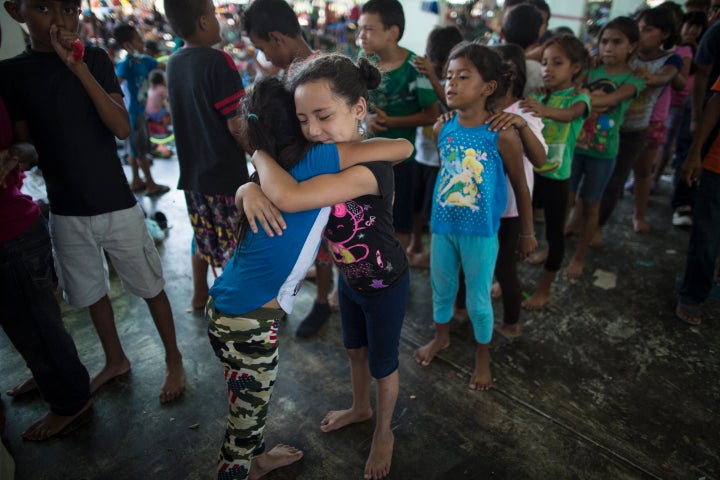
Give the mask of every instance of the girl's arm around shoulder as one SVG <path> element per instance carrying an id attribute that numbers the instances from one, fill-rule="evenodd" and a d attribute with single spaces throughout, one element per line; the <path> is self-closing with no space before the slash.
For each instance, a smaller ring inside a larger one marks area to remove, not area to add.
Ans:
<path id="1" fill-rule="evenodd" d="M 536 99 L 531 97 L 526 99 L 521 102 L 521 106 L 524 112 L 529 112 L 537 117 L 549 119 L 561 123 L 568 123 L 581 117 L 586 116 L 589 112 L 588 106 L 589 100 L 588 95 L 578 95 L 576 101 L 566 108 L 554 108 L 543 104 Z"/>
<path id="2" fill-rule="evenodd" d="M 540 121 L 533 117 L 528 117 L 532 121 L 539 123 L 539 130 L 540 138 L 532 129 L 527 119 L 519 115 L 509 112 L 498 112 L 490 117 L 487 122 L 491 131 L 499 131 L 506 130 L 513 126 L 516 129 L 522 143 L 522 147 L 530 162 L 533 166 L 538 168 L 543 166 L 547 161 L 547 154 L 548 148 L 542 136 L 542 125 Z"/>
<path id="3" fill-rule="evenodd" d="M 522 145 L 517 135 L 511 130 L 505 130 L 500 132 L 498 139 L 498 149 L 503 161 L 503 165 L 510 181 L 515 194 L 521 223 L 520 252 L 524 257 L 532 253 L 537 247 L 533 224 L 532 209 L 532 201 L 525 176 L 522 155 Z"/>
<path id="4" fill-rule="evenodd" d="M 591 106 L 592 110 L 600 109 L 611 108 L 616 106 L 626 100 L 635 97 L 639 92 L 637 86 L 631 83 L 623 83 L 618 89 L 611 93 L 607 93 L 597 90 L 590 94 Z"/>
<path id="5" fill-rule="evenodd" d="M 341 170 L 351 167 L 360 163 L 365 163 L 375 161 L 387 161 L 393 163 L 398 163 L 407 159 L 412 155 L 414 147 L 407 139 L 400 139 L 372 138 L 361 142 L 336 144 L 340 161 L 340 166 Z"/>
<path id="6" fill-rule="evenodd" d="M 659 87 L 664 86 L 671 82 L 679 72 L 680 70 L 677 65 L 667 64 L 655 73 L 650 73 L 646 70 L 640 68 L 636 69 L 636 75 L 646 80 L 646 87 Z"/>
<path id="7" fill-rule="evenodd" d="M 359 165 L 354 166 L 335 174 L 320 175 L 299 183 L 286 171 L 281 167 L 265 152 L 256 151 L 252 159 L 260 178 L 263 191 L 274 205 L 284 212 L 296 212 L 329 206 L 364 195 L 379 193 L 379 186 L 373 173 L 366 167 Z"/>

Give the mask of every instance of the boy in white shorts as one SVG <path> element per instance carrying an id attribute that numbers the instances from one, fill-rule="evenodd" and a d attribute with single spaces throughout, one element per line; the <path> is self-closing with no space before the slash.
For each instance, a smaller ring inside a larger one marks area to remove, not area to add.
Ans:
<path id="1" fill-rule="evenodd" d="M 172 312 L 164 288 L 160 259 L 145 226 L 143 215 L 129 187 L 116 151 L 115 137 L 126 138 L 130 132 L 129 119 L 111 60 L 102 49 L 87 46 L 80 52 L 73 42 L 78 39 L 80 0 L 72 0 L 78 11 L 69 13 L 66 2 L 49 1 L 42 12 L 24 4 L 26 0 L 12 0 L 4 5 L 15 21 L 28 24 L 31 44 L 22 54 L 0 63 L 0 91 L 12 119 L 15 141 L 33 143 L 38 151 L 39 165 L 43 172 L 51 207 L 50 228 L 57 272 L 66 300 L 73 305 L 88 308 L 106 357 L 105 367 L 90 380 L 91 393 L 111 379 L 130 371 L 130 363 L 120 343 L 108 294 L 109 284 L 104 252 L 108 254 L 126 289 L 144 298 L 165 348 L 166 376 L 159 396 L 162 403 L 176 399 L 184 392 L 185 384 L 181 355 L 177 347 Z"/>

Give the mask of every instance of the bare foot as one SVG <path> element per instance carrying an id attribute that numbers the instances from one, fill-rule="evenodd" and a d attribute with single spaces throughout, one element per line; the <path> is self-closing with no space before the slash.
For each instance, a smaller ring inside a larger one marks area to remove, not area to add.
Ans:
<path id="1" fill-rule="evenodd" d="M 536 252 L 527 257 L 525 260 L 528 263 L 535 265 L 541 264 L 545 262 L 548 256 L 548 249 L 546 248 Z"/>
<path id="2" fill-rule="evenodd" d="M 205 291 L 204 293 L 197 293 L 193 295 L 192 302 L 192 308 L 196 310 L 200 309 L 204 309 L 206 305 L 209 298 L 209 292 Z"/>
<path id="3" fill-rule="evenodd" d="M 320 429 L 326 433 L 337 430 L 349 425 L 366 421 L 372 418 L 373 412 L 371 408 L 358 410 L 351 409 L 331 411 L 322 419 Z"/>
<path id="4" fill-rule="evenodd" d="M 551 298 L 551 294 L 544 292 L 536 291 L 532 296 L 522 302 L 521 306 L 527 310 L 532 311 L 537 311 L 542 310 L 547 303 Z"/>
<path id="5" fill-rule="evenodd" d="M 182 364 L 182 359 L 178 362 L 168 362 L 166 376 L 159 395 L 160 403 L 163 404 L 168 403 L 182 396 L 185 389 L 185 379 L 184 370 Z"/>
<path id="6" fill-rule="evenodd" d="M 497 327 L 497 332 L 504 337 L 508 339 L 513 339 L 518 337 L 521 335 L 521 331 L 520 322 L 513 324 L 503 324 L 499 327 Z"/>
<path id="7" fill-rule="evenodd" d="M 564 235 L 569 237 L 572 236 L 579 235 L 581 232 L 582 226 L 581 224 L 577 224 L 573 222 L 570 222 L 565 226 L 564 231 Z"/>
<path id="8" fill-rule="evenodd" d="M 18 396 L 37 390 L 37 385 L 33 377 L 32 377 L 21 383 L 17 385 L 10 390 L 6 392 L 8 396 L 14 397 Z"/>
<path id="9" fill-rule="evenodd" d="M 130 183 L 130 187 L 132 191 L 136 192 L 144 190 L 146 187 L 146 183 L 140 179 L 136 178 Z"/>
<path id="10" fill-rule="evenodd" d="M 564 276 L 569 279 L 578 279 L 582 277 L 584 268 L 584 262 L 577 261 L 573 258 L 570 263 L 565 270 Z"/>
<path id="11" fill-rule="evenodd" d="M 500 285 L 499 282 L 493 282 L 490 293 L 491 293 L 491 298 L 496 299 L 498 299 L 502 297 L 502 290 Z"/>
<path id="12" fill-rule="evenodd" d="M 411 267 L 427 269 L 430 267 L 430 252 L 421 252 L 419 253 L 408 254 L 408 262 Z"/>
<path id="13" fill-rule="evenodd" d="M 598 229 L 589 244 L 590 248 L 601 248 L 605 247 L 605 242 L 602 235 L 602 231 Z"/>
<path id="14" fill-rule="evenodd" d="M 492 377 L 489 365 L 489 361 L 487 365 L 476 365 L 475 371 L 473 373 L 468 386 L 469 389 L 479 391 L 485 391 L 489 390 L 493 386 Z"/>
<path id="15" fill-rule="evenodd" d="M 35 422 L 26 430 L 21 435 L 23 439 L 33 441 L 42 441 L 50 438 L 58 434 L 66 428 L 76 419 L 92 406 L 92 400 L 88 400 L 88 402 L 82 407 L 80 411 L 73 415 L 67 416 L 61 416 L 49 411 L 45 416 Z"/>
<path id="16" fill-rule="evenodd" d="M 263 453 L 252 460 L 251 467 L 248 478 L 251 480 L 256 480 L 273 470 L 293 464 L 303 457 L 303 452 L 291 446 L 279 444 L 268 452 Z"/>
<path id="17" fill-rule="evenodd" d="M 131 369 L 131 365 L 128 359 L 126 357 L 121 364 L 114 366 L 107 365 L 97 374 L 90 379 L 90 393 L 93 394 L 103 385 L 114 378 L 127 374 Z"/>
<path id="18" fill-rule="evenodd" d="M 650 225 L 643 219 L 633 218 L 633 226 L 635 233 L 648 233 L 652 230 L 651 229 Z"/>
<path id="19" fill-rule="evenodd" d="M 435 355 L 440 351 L 449 347 L 450 343 L 449 339 L 440 339 L 436 336 L 432 340 L 422 347 L 415 350 L 413 354 L 415 361 L 423 366 L 428 366 L 434 358 Z"/>
<path id="20" fill-rule="evenodd" d="M 394 443 L 394 435 L 390 429 L 385 433 L 374 433 L 373 440 L 369 456 L 365 466 L 364 479 L 369 480 L 381 479 L 389 475 L 392 458 Z"/>

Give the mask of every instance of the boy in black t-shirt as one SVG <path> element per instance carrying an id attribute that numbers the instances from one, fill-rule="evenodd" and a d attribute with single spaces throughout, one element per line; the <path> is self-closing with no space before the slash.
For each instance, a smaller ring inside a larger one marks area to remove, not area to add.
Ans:
<path id="1" fill-rule="evenodd" d="M 59 283 L 68 302 L 73 305 L 88 308 L 106 356 L 106 365 L 89 383 L 93 392 L 110 379 L 130 371 L 130 362 L 124 352 L 115 326 L 113 310 L 108 296 L 109 284 L 104 253 L 108 254 L 126 289 L 145 299 L 164 346 L 167 371 L 160 395 L 160 402 L 172 401 L 183 393 L 185 386 L 182 357 L 177 347 L 172 312 L 164 288 L 160 258 L 148 233 L 141 210 L 130 190 L 116 151 L 115 137 L 126 138 L 130 132 L 129 120 L 111 60 L 102 49 L 87 46 L 83 58 L 76 59 L 73 44 L 78 38 L 80 0 L 69 1 L 49 0 L 39 9 L 33 0 L 12 0 L 4 3 L 9 15 L 20 23 L 26 23 L 30 33 L 31 46 L 16 57 L 0 62 L 0 94 L 5 100 L 12 120 L 16 140 L 34 144 L 39 154 L 39 165 L 45 177 L 51 207 L 50 228 Z"/>
<path id="2" fill-rule="evenodd" d="M 230 260 L 237 245 L 235 235 L 239 221 L 239 213 L 235 205 L 235 190 L 248 180 L 247 162 L 244 153 L 233 132 L 238 132 L 239 119 L 238 106 L 245 94 L 237 66 L 229 54 L 211 47 L 220 42 L 220 29 L 212 0 L 165 0 L 164 5 L 168 20 L 174 32 L 185 41 L 185 46 L 174 53 L 167 62 L 167 88 L 180 168 L 179 189 L 184 190 L 189 216 L 194 232 L 194 250 L 191 254 L 194 290 L 191 307 L 198 309 L 204 307 L 208 299 L 207 273 L 209 266 L 222 267 Z"/>

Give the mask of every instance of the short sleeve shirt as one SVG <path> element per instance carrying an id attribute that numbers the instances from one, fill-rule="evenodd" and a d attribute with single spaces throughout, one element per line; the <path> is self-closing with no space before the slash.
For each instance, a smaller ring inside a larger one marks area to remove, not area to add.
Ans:
<path id="1" fill-rule="evenodd" d="M 582 154 L 598 158 L 605 158 L 612 159 L 616 157 L 619 149 L 619 132 L 626 111 L 631 102 L 641 93 L 645 86 L 644 80 L 634 76 L 632 71 L 620 74 L 609 74 L 602 65 L 591 70 L 588 74 L 588 82 L 587 87 L 591 92 L 600 90 L 607 94 L 613 93 L 626 83 L 635 87 L 635 95 L 623 101 L 602 113 L 592 112 L 584 123 L 578 137 L 576 145 L 576 151 Z"/>
<path id="2" fill-rule="evenodd" d="M 402 65 L 395 69 L 387 72 L 383 72 L 381 84 L 378 88 L 370 91 L 370 100 L 372 104 L 376 105 L 389 116 L 393 117 L 406 116 L 420 112 L 426 107 L 435 103 L 438 99 L 430 81 L 427 77 L 418 73 L 411 60 L 417 55 L 410 51 Z M 389 138 L 404 138 L 414 144 L 416 132 L 416 126 L 411 127 L 401 127 L 391 128 L 383 132 L 378 132 L 377 136 Z M 373 55 L 368 58 L 375 63 L 377 57 Z M 415 158 L 413 153 L 410 159 Z"/>
<path id="3" fill-rule="evenodd" d="M 708 79 L 708 86 L 714 85 L 715 81 L 720 75 L 720 61 L 717 60 L 720 58 L 720 22 L 717 22 L 707 30 L 703 35 L 698 46 L 698 49 L 695 55 L 695 63 L 699 65 L 712 65 L 711 73 Z"/>
<path id="4" fill-rule="evenodd" d="M 193 191 L 207 195 L 233 195 L 238 186 L 246 182 L 248 178 L 246 155 L 228 129 L 227 121 L 237 115 L 240 103 L 245 93 L 238 69 L 233 59 L 225 52 L 211 48 L 190 48 L 184 47 L 172 54 L 168 62 L 166 75 L 170 107 L 180 168 L 178 189 Z"/>
<path id="5" fill-rule="evenodd" d="M 533 93 L 531 97 L 543 102 L 551 108 L 566 109 L 579 102 L 586 104 L 586 113 L 570 122 L 559 122 L 543 117 L 543 134 L 548 147 L 548 159 L 546 165 L 540 173 L 545 177 L 556 180 L 567 180 L 570 176 L 572 159 L 574 154 L 575 144 L 579 133 L 585 120 L 588 116 L 591 108 L 589 96 L 585 93 L 577 93 L 575 86 L 568 89 L 554 92 L 545 100 L 545 94 Z"/>
<path id="6" fill-rule="evenodd" d="M 625 131 L 638 131 L 646 129 L 649 126 L 653 110 L 657 101 L 666 86 L 649 87 L 645 88 L 641 94 L 632 101 L 626 112 L 624 120 L 621 129 Z M 638 68 L 644 68 L 651 74 L 656 73 L 667 65 L 673 66 L 679 71 L 682 67 L 682 59 L 673 52 L 651 60 L 641 60 L 635 54 L 631 59 L 629 63 L 634 70 Z"/>
<path id="7" fill-rule="evenodd" d="M 116 73 L 119 78 L 123 79 L 121 85 L 127 110 L 132 119 L 145 112 L 145 105 L 147 101 L 149 80 L 148 79 L 149 73 L 158 66 L 158 61 L 149 55 L 142 55 L 137 62 L 129 54 L 125 59 L 118 63 L 116 69 Z"/>
<path id="8" fill-rule="evenodd" d="M 720 132 L 713 142 L 708 152 L 703 160 L 703 168 L 716 173 L 720 174 Z M 720 95 L 720 76 L 715 82 L 711 88 L 711 90 L 716 95 Z"/>

